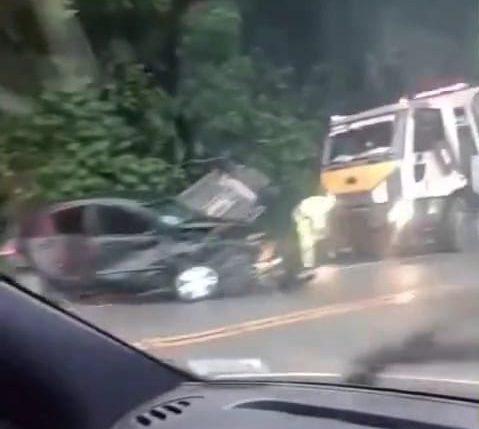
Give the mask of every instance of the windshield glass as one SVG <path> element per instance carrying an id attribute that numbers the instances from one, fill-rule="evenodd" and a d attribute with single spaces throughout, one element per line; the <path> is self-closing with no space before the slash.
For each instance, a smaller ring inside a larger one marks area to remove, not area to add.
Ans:
<path id="1" fill-rule="evenodd" d="M 168 227 L 172 227 L 180 225 L 201 217 L 201 215 L 178 202 L 174 200 L 167 200 L 169 201 L 164 201 L 149 203 L 146 205 L 157 213 L 159 222 Z"/>
<path id="2" fill-rule="evenodd" d="M 422 6 L 406 1 L 246 0 L 0 0 L 0 268 L 27 288 L 156 357 L 208 377 L 320 380 L 327 375 L 337 382 L 394 385 L 401 377 L 424 381 L 420 390 L 463 388 L 479 384 L 479 268 L 478 209 L 479 87 L 456 84 L 478 80 L 479 3 L 465 0 L 420 0 Z M 414 101 L 402 108 L 401 98 Z"/>
<path id="3" fill-rule="evenodd" d="M 389 155 L 393 153 L 393 145 L 395 141 L 395 136 L 400 130 L 397 125 L 397 121 L 394 115 L 384 116 L 370 120 L 360 121 L 348 124 L 333 131 L 326 143 L 331 154 L 325 162 L 333 164 L 351 161 L 358 159 L 365 159 Z"/>

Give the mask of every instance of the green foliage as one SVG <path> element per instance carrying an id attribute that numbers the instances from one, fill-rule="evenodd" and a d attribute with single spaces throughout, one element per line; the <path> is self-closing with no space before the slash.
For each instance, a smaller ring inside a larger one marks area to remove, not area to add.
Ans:
<path id="1" fill-rule="evenodd" d="M 239 52 L 240 29 L 241 17 L 234 2 L 229 0 L 210 0 L 207 4 L 194 8 L 185 18 L 185 22 L 181 47 L 181 53 L 183 61 L 183 66 L 187 68 L 196 64 L 204 62 L 215 63 L 219 63 L 228 59 Z"/>
<path id="2" fill-rule="evenodd" d="M 136 133 L 135 138 L 127 149 L 142 156 L 149 156 L 164 157 L 169 162 L 176 163 L 181 161 L 181 143 L 178 137 L 175 122 L 177 111 L 176 102 L 159 87 L 153 83 L 149 75 L 145 73 L 141 65 L 132 65 L 125 67 L 119 64 L 116 68 L 118 78 L 111 84 L 106 86 L 104 94 L 115 107 L 116 111 Z M 171 148 L 175 149 L 171 157 Z"/>
<path id="3" fill-rule="evenodd" d="M 266 71 L 254 64 L 249 57 L 236 57 L 224 63 L 219 67 L 205 66 L 199 70 L 197 75 L 185 83 L 183 95 L 185 107 L 188 117 L 195 125 L 197 141 L 214 153 L 226 152 L 245 163 L 258 168 L 285 187 L 293 188 L 296 193 L 312 192 L 312 160 L 316 151 L 315 146 L 320 136 L 321 119 L 318 114 L 304 111 L 304 104 L 299 92 L 289 86 L 286 79 L 281 73 L 270 68 Z"/>
<path id="4" fill-rule="evenodd" d="M 63 0 L 65 6 L 67 10 L 76 11 L 91 7 L 96 7 L 101 13 L 104 12 L 114 13 L 119 11 L 131 9 L 135 6 L 136 0 L 103 0 L 99 1 L 95 0 Z"/>
<path id="5" fill-rule="evenodd" d="M 294 82 L 294 75 L 291 69 L 278 70 L 259 56 L 240 56 L 237 48 L 240 20 L 239 12 L 231 2 L 217 1 L 199 11 L 195 11 L 194 16 L 188 20 L 187 35 L 184 40 L 183 63 L 188 65 L 183 77 L 181 88 L 181 105 L 195 132 L 196 144 L 214 154 L 227 153 L 234 158 L 263 171 L 284 188 L 298 196 L 313 191 L 314 185 L 313 159 L 316 152 L 316 144 L 321 135 L 320 99 L 312 100 L 310 82 L 300 87 Z M 319 89 L 313 92 L 319 96 Z"/>
<path id="6" fill-rule="evenodd" d="M 160 13 L 165 13 L 169 11 L 171 9 L 172 5 L 172 0 L 153 0 L 153 4 L 156 10 Z"/>
<path id="7" fill-rule="evenodd" d="M 321 72 L 299 85 L 291 68 L 277 69 L 260 55 L 244 55 L 239 51 L 242 23 L 236 1 L 228 0 L 211 0 L 207 2 L 192 2 L 196 4 L 184 18 L 178 51 L 181 71 L 178 92 L 174 98 L 163 91 L 157 80 L 146 73 L 144 63 L 129 64 L 132 57 L 118 58 L 113 51 L 103 56 L 101 83 L 86 84 L 74 90 L 46 91 L 35 100 L 35 107 L 32 113 L 21 117 L 6 115 L 0 118 L 2 133 L 0 137 L 0 193 L 9 198 L 26 199 L 35 196 L 44 199 L 76 198 L 96 193 L 133 192 L 149 192 L 162 196 L 178 191 L 187 184 L 186 177 L 192 177 L 185 148 L 192 143 L 197 154 L 211 156 L 228 153 L 235 159 L 262 170 L 294 197 L 310 192 L 315 184 L 312 166 L 316 143 L 320 135 L 322 92 L 318 83 L 325 79 Z M 95 5 L 102 10 L 99 14 L 111 14 L 113 22 L 124 22 L 126 9 L 142 7 L 142 13 L 155 9 L 159 17 L 176 4 L 171 0 L 104 0 L 98 3 L 91 0 L 68 0 L 68 11 L 78 11 L 83 20 L 92 18 Z M 142 39 L 156 46 L 141 51 L 150 64 L 162 64 L 161 51 L 155 42 L 159 27 L 141 29 Z M 105 50 L 112 46 L 113 40 L 98 40 L 102 33 L 94 25 L 85 26 L 95 33 L 94 41 Z M 184 129 L 179 129 L 179 117 Z"/>
<path id="8" fill-rule="evenodd" d="M 160 90 L 151 88 L 147 77 L 136 67 L 131 67 L 126 70 L 124 79 L 102 88 L 96 88 L 90 85 L 81 90 L 46 92 L 40 96 L 32 113 L 24 117 L 3 117 L 1 121 L 2 130 L 0 145 L 3 149 L 1 178 L 3 183 L 21 183 L 23 188 L 4 186 L 4 192 L 14 192 L 10 197 L 21 194 L 22 198 L 33 195 L 48 199 L 82 196 L 100 192 L 131 191 L 151 191 L 161 195 L 174 191 L 183 183 L 181 169 L 160 156 L 161 150 L 167 144 L 174 143 L 176 138 L 170 118 L 166 113 L 171 102 Z"/>

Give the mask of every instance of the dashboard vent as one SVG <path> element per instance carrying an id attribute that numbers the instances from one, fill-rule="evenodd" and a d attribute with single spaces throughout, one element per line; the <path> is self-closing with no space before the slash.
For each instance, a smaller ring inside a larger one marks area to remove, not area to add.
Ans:
<path id="1" fill-rule="evenodd" d="M 142 413 L 136 416 L 136 421 L 139 426 L 144 427 L 152 427 L 157 423 L 182 414 L 191 406 L 193 402 L 201 398 L 202 397 L 197 396 L 195 397 L 186 397 L 177 399 L 160 404 L 154 406 Z"/>

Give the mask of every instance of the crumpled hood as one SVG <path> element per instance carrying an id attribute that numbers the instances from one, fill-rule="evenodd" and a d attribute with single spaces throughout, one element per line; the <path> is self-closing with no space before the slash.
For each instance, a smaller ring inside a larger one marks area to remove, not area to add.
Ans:
<path id="1" fill-rule="evenodd" d="M 269 180 L 257 170 L 238 165 L 230 171 L 214 170 L 203 177 L 179 195 L 177 199 L 184 205 L 197 212 L 202 214 L 207 218 L 211 218 L 242 222 L 248 222 L 253 220 L 265 210 L 259 203 L 259 195 L 269 184 Z"/>

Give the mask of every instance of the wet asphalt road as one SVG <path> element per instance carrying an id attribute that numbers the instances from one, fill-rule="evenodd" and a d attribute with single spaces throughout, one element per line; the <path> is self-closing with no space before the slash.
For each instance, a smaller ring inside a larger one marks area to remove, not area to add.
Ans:
<path id="1" fill-rule="evenodd" d="M 390 372 L 469 381 L 476 384 L 479 397 L 479 251 L 462 254 L 434 254 L 382 261 L 323 267 L 317 270 L 315 279 L 309 284 L 290 292 L 266 291 L 250 295 L 186 304 L 169 301 L 78 306 L 72 309 L 82 317 L 159 357 L 184 363 L 188 360 L 216 358 L 260 358 L 268 371 L 301 373 L 305 372 L 347 374 L 361 366 L 361 362 L 376 362 Z M 36 280 L 31 277 L 22 280 L 33 285 Z"/>

